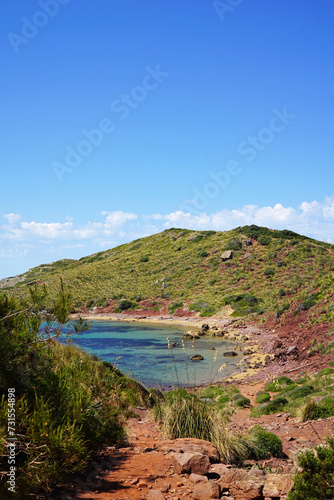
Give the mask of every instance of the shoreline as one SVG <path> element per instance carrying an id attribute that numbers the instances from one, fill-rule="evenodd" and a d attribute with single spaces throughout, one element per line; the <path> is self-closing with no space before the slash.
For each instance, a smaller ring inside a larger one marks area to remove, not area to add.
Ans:
<path id="1" fill-rule="evenodd" d="M 212 327 L 225 328 L 230 328 L 237 320 L 227 317 L 222 317 L 218 318 L 216 317 L 202 318 L 197 316 L 183 317 L 160 315 L 153 316 L 137 315 L 124 315 L 121 313 L 97 313 L 95 314 L 84 314 L 79 316 L 83 317 L 86 320 L 118 321 L 167 325 L 171 325 L 196 328 L 200 329 L 203 323 L 210 324 L 210 330 Z M 80 314 L 73 314 L 70 319 L 76 319 Z"/>
<path id="2" fill-rule="evenodd" d="M 172 326 L 200 330 L 203 324 L 209 324 L 208 335 L 215 336 L 218 329 L 225 330 L 224 334 L 221 339 L 231 342 L 235 342 L 235 349 L 245 354 L 239 365 L 236 365 L 234 370 L 223 380 L 215 382 L 222 383 L 245 383 L 265 366 L 265 359 L 268 354 L 261 346 L 259 335 L 261 331 L 260 328 L 250 325 L 245 325 L 241 318 L 219 317 L 214 317 L 203 318 L 196 316 L 186 317 L 180 317 L 161 315 L 152 316 L 138 315 L 124 315 L 121 313 L 102 313 L 80 315 L 86 320 L 91 321 L 115 321 L 133 323 L 139 323 L 164 326 Z M 73 314 L 70 319 L 78 318 L 79 314 Z M 251 353 L 247 354 L 245 352 L 251 350 Z M 206 386 L 204 382 L 201 386 Z"/>

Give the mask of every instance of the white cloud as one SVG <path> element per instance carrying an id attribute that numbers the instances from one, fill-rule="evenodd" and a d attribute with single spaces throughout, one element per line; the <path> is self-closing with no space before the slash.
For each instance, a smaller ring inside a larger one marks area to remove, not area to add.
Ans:
<path id="1" fill-rule="evenodd" d="M 279 203 L 269 206 L 247 205 L 233 209 L 223 209 L 211 214 L 206 213 L 194 214 L 187 211 L 178 210 L 167 214 L 157 214 L 139 215 L 131 212 L 115 211 L 101 212 L 102 220 L 92 221 L 79 225 L 70 217 L 66 217 L 64 222 L 26 221 L 18 214 L 11 213 L 3 216 L 6 222 L 0 228 L 0 240 L 1 246 L 0 259 L 20 257 L 35 256 L 35 265 L 43 259 L 42 255 L 53 253 L 61 258 L 70 257 L 75 258 L 103 249 L 111 248 L 119 244 L 150 235 L 171 227 L 177 227 L 198 230 L 210 230 L 224 231 L 239 226 L 254 224 L 280 229 L 286 228 L 323 241 L 334 243 L 334 196 L 326 198 L 322 201 L 304 201 L 298 207 L 284 206 Z"/>
<path id="2" fill-rule="evenodd" d="M 113 228 L 123 226 L 127 221 L 132 220 L 136 220 L 138 217 L 138 215 L 133 213 L 129 213 L 120 211 L 116 211 L 112 212 L 102 212 L 103 215 L 107 215 L 105 225 L 107 227 Z"/>

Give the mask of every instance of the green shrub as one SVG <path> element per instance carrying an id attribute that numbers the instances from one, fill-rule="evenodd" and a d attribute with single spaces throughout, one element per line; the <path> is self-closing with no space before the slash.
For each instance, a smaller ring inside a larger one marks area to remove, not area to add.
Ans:
<path id="1" fill-rule="evenodd" d="M 255 398 L 256 403 L 260 403 L 258 404 L 264 403 L 269 401 L 271 397 L 269 393 L 262 391 L 261 391 L 257 393 L 256 400 Z"/>
<path id="2" fill-rule="evenodd" d="M 123 299 L 118 303 L 117 308 L 118 309 L 121 311 L 127 310 L 133 308 L 137 306 L 137 304 L 136 303 L 126 299 Z"/>
<path id="3" fill-rule="evenodd" d="M 205 258 L 209 256 L 211 254 L 205 250 L 204 250 L 200 252 L 199 252 L 198 256 L 201 258 Z"/>
<path id="4" fill-rule="evenodd" d="M 227 241 L 224 248 L 228 250 L 239 250 L 242 248 L 242 244 L 240 240 L 235 238 L 231 238 L 231 239 Z"/>
<path id="5" fill-rule="evenodd" d="M 275 273 L 274 269 L 270 268 L 267 268 L 266 270 L 265 268 L 264 275 L 269 278 L 270 277 L 274 276 L 275 274 Z"/>
<path id="6" fill-rule="evenodd" d="M 259 426 L 255 426 L 250 429 L 249 435 L 253 438 L 255 446 L 253 453 L 253 458 L 256 460 L 260 460 L 268 458 L 271 456 L 278 458 L 280 458 L 282 454 L 282 443 L 279 437 L 274 434 L 267 431 Z"/>
<path id="7" fill-rule="evenodd" d="M 313 450 L 309 450 L 302 452 L 298 455 L 298 465 L 303 471 L 297 472 L 294 477 L 294 482 L 292 490 L 288 493 L 288 500 L 330 500 L 334 499 L 334 440 L 327 438 L 327 446 L 322 445 L 318 446 Z"/>
<path id="8" fill-rule="evenodd" d="M 250 406 L 250 402 L 249 398 L 246 397 L 241 394 L 234 394 L 231 399 L 234 403 L 234 405 L 239 407 Z"/>
<path id="9" fill-rule="evenodd" d="M 296 387 L 287 391 L 282 392 L 281 394 L 284 394 L 284 397 L 290 398 L 294 400 L 295 399 L 301 398 L 305 397 L 314 392 L 314 386 L 310 385 L 303 385 L 305 386 Z"/>
<path id="10" fill-rule="evenodd" d="M 259 236 L 257 241 L 261 244 L 261 245 L 266 246 L 271 244 L 271 238 L 267 236 Z"/>
<path id="11" fill-rule="evenodd" d="M 142 263 L 147 262 L 149 261 L 149 257 L 147 256 L 143 256 L 140 258 L 140 262 Z"/>
<path id="12" fill-rule="evenodd" d="M 261 416 L 280 412 L 288 402 L 287 398 L 279 397 L 271 401 L 267 402 L 260 405 L 251 409 L 250 415 L 256 418 Z"/>
<path id="13" fill-rule="evenodd" d="M 289 377 L 283 376 L 281 376 L 275 379 L 274 379 L 270 382 L 268 382 L 265 386 L 265 391 L 274 392 L 279 392 L 284 389 L 285 389 L 289 386 L 293 385 L 295 383 Z"/>
<path id="14" fill-rule="evenodd" d="M 168 309 L 170 313 L 170 314 L 174 314 L 176 310 L 183 307 L 184 305 L 184 303 L 180 301 L 176 302 L 174 302 L 168 305 Z"/>
<path id="15" fill-rule="evenodd" d="M 327 397 L 318 402 L 314 400 L 307 401 L 301 408 L 299 411 L 299 415 L 302 421 L 305 422 L 309 420 L 315 420 L 320 419 L 327 418 L 334 415 L 334 401 L 331 397 Z"/>
<path id="16" fill-rule="evenodd" d="M 324 376 L 329 375 L 334 373 L 334 369 L 332 368 L 325 368 L 323 369 L 318 372 L 317 371 L 316 377 L 318 378 Z"/>

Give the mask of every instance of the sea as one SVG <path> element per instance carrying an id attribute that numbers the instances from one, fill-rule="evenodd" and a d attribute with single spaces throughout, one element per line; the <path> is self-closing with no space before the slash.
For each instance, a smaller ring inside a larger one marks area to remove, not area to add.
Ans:
<path id="1" fill-rule="evenodd" d="M 235 347 L 235 343 L 226 341 L 221 337 L 203 336 L 196 340 L 183 339 L 183 335 L 190 328 L 171 325 L 157 325 L 134 322 L 93 320 L 89 330 L 77 335 L 72 338 L 72 342 L 100 359 L 110 362 L 126 374 L 142 383 L 147 387 L 164 389 L 182 386 L 191 386 L 217 382 L 227 377 L 236 370 L 236 366 L 242 356 Z M 235 350 L 239 355 L 232 357 L 225 357 L 224 352 Z M 189 359 L 195 354 L 200 354 L 204 359 L 200 361 L 193 361 Z M 175 343 L 179 345 L 171 347 Z"/>

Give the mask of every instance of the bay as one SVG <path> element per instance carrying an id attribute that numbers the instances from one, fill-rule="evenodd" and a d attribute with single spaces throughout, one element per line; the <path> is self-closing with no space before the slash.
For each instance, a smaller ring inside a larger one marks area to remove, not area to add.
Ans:
<path id="1" fill-rule="evenodd" d="M 141 382 L 147 387 L 155 387 L 168 388 L 180 386 L 195 385 L 221 380 L 230 374 L 240 360 L 241 354 L 232 358 L 223 356 L 225 351 L 230 351 L 235 347 L 234 343 L 228 342 L 219 337 L 204 336 L 195 341 L 183 339 L 183 334 L 190 328 L 170 325 L 158 325 L 133 322 L 92 320 L 91 329 L 72 338 L 74 343 L 92 354 L 98 356 L 101 361 L 105 360 L 115 365 L 126 374 Z M 205 358 L 201 361 L 193 361 L 189 358 L 195 354 L 200 354 Z M 171 344 L 175 342 L 180 345 L 171 349 L 168 348 L 168 342 L 168 337 Z M 221 368 L 226 363 L 226 367 Z"/>

